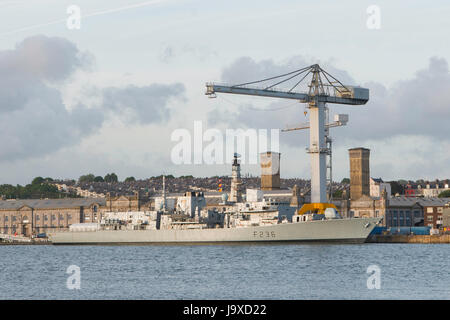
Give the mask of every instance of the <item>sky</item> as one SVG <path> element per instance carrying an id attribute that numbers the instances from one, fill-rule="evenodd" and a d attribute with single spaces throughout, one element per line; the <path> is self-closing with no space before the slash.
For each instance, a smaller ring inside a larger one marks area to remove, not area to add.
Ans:
<path id="1" fill-rule="evenodd" d="M 450 82 L 449 63 L 450 2 L 441 0 L 381 1 L 286 1 L 113 0 L 79 1 L 49 0 L 0 0 L 0 134 L 2 141 L 0 152 L 0 184 L 28 184 L 33 177 L 76 178 L 89 172 L 101 176 L 114 171 L 121 180 L 131 176 L 141 179 L 162 174 L 208 176 L 231 174 L 230 164 L 176 164 L 171 156 L 177 142 L 172 139 L 177 130 L 186 129 L 194 139 L 194 124 L 200 120 L 204 129 L 214 129 L 224 133 L 228 129 L 244 129 L 267 130 L 302 123 L 308 120 L 304 105 L 292 101 L 221 94 L 215 100 L 205 97 L 205 82 L 215 81 L 235 84 L 269 77 L 317 63 L 346 84 L 363 86 L 370 89 L 370 101 L 364 106 L 329 105 L 330 114 L 349 113 L 348 126 L 331 129 L 333 140 L 333 173 L 335 181 L 349 176 L 348 148 L 365 147 L 371 150 L 371 176 L 385 179 L 450 179 Z M 280 133 L 281 178 L 309 178 L 308 131 Z M 260 175 L 259 165 L 244 162 L 241 169 L 244 174 Z M 68 10 L 73 4 L 80 10 L 80 28 L 74 28 L 74 11 Z M 369 10 L 374 4 L 379 11 L 379 16 Z"/>

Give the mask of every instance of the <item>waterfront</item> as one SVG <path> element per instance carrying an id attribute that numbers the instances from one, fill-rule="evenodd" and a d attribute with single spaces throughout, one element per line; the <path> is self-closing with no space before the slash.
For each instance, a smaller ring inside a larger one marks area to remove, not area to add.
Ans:
<path id="1" fill-rule="evenodd" d="M 0 246 L 0 267 L 2 271 L 0 277 L 0 299 L 450 299 L 450 280 L 447 244 L 372 244 L 350 245 L 301 244 L 275 245 L 208 245 L 186 246 Z M 70 265 L 80 266 L 82 288 L 73 290 L 67 289 L 66 282 L 69 276 L 66 271 Z M 381 289 L 367 289 L 367 267 L 377 265 L 381 271 Z"/>

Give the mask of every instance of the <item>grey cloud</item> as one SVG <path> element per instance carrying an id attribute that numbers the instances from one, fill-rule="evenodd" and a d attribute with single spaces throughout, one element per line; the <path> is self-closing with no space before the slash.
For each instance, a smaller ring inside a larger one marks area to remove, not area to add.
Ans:
<path id="1" fill-rule="evenodd" d="M 59 81 L 67 79 L 76 69 L 84 67 L 87 68 L 92 64 L 93 57 L 87 53 L 80 52 L 73 43 L 63 38 L 55 37 L 48 37 L 41 35 L 28 38 L 16 45 L 16 49 L 0 52 L 0 58 L 1 62 L 0 71 L 8 73 L 13 73 L 15 77 L 19 77 L 31 79 L 37 79 L 51 81 Z"/>
<path id="2" fill-rule="evenodd" d="M 148 86 L 140 87 L 130 85 L 124 88 L 109 87 L 102 90 L 103 102 L 103 109 L 110 110 L 116 113 L 120 113 L 124 115 L 127 122 L 137 122 L 142 124 L 163 122 L 168 120 L 170 116 L 170 111 L 166 106 L 167 102 L 172 98 L 184 99 L 184 84 L 176 83 L 171 85 L 153 84 Z"/>
<path id="3" fill-rule="evenodd" d="M 67 82 L 75 71 L 92 67 L 93 59 L 90 54 L 80 52 L 74 44 L 65 39 L 56 37 L 37 36 L 26 39 L 17 45 L 14 50 L 0 51 L 0 115 L 0 136 L 2 140 L 2 147 L 0 151 L 0 161 L 8 161 L 42 156 L 79 143 L 83 138 L 96 132 L 110 115 L 128 113 L 128 122 L 149 123 L 165 121 L 170 115 L 166 105 L 170 98 L 183 96 L 184 86 L 180 84 L 166 85 L 154 84 L 142 87 L 130 86 L 123 88 L 110 87 L 100 91 L 104 98 L 104 105 L 87 107 L 81 103 L 68 110 L 62 100 L 61 93 L 56 87 Z"/>
<path id="4" fill-rule="evenodd" d="M 441 139 L 448 139 L 448 133 L 450 114 L 450 74 L 446 60 L 439 58 L 431 58 L 427 69 L 416 72 L 414 78 L 397 82 L 393 87 L 387 88 L 382 84 L 374 82 L 362 84 L 370 89 L 370 99 L 367 105 L 361 106 L 330 105 L 330 115 L 337 113 L 348 113 L 350 117 L 348 127 L 332 129 L 332 135 L 341 141 L 363 142 L 369 140 L 380 140 L 398 135 L 418 134 Z M 304 105 L 296 106 L 277 111 L 254 111 L 254 105 L 240 105 L 237 112 L 229 114 L 226 110 L 226 100 L 220 109 L 213 110 L 208 115 L 208 122 L 213 123 L 225 122 L 231 126 L 266 128 L 282 128 L 286 125 L 304 122 L 305 118 L 303 115 Z M 270 60 L 255 62 L 252 58 L 244 57 L 238 59 L 228 67 L 223 70 L 222 80 L 233 84 L 260 79 L 288 72 L 310 64 L 312 62 L 300 57 L 294 57 L 282 63 L 277 64 Z M 323 68 L 345 84 L 355 85 L 355 81 L 344 71 L 327 64 L 320 64 Z M 299 144 L 298 135 L 281 135 L 281 142 L 291 145 Z M 266 109 L 276 109 L 289 103 L 283 100 L 268 103 Z"/>
<path id="5" fill-rule="evenodd" d="M 317 63 L 328 72 L 347 84 L 354 84 L 354 80 L 349 76 L 347 72 L 338 69 L 334 67 L 328 62 L 322 62 L 316 59 L 299 56 L 294 56 L 277 63 L 271 59 L 263 60 L 258 62 L 249 57 L 242 57 L 237 59 L 229 66 L 222 71 L 222 81 L 232 84 L 236 84 L 258 80 L 286 73 Z M 286 85 L 295 84 L 295 79 L 294 79 L 286 83 Z M 271 83 L 275 83 L 273 79 Z"/>
<path id="6" fill-rule="evenodd" d="M 338 131 L 338 135 L 361 141 L 369 139 L 378 140 L 400 135 L 421 135 L 441 139 L 449 139 L 448 135 L 450 114 L 450 75 L 447 63 L 445 59 L 434 57 L 430 59 L 428 68 L 418 71 L 413 78 L 397 82 L 392 88 L 385 88 L 382 84 L 372 83 L 364 84 L 371 90 L 370 99 L 366 106 L 353 108 L 349 107 L 345 108 L 351 116 L 349 124 L 357 135 L 350 136 Z"/>
<path id="7" fill-rule="evenodd" d="M 0 153 L 0 160 L 12 160 L 20 158 L 27 158 L 42 155 L 76 143 L 83 136 L 90 132 L 102 123 L 104 117 L 96 110 L 91 110 L 81 106 L 69 112 L 63 104 L 60 91 L 48 84 L 66 81 L 78 68 L 86 67 L 90 62 L 86 54 L 81 53 L 76 46 L 63 38 L 40 36 L 35 36 L 27 39 L 17 45 L 15 49 L 0 52 L 0 71 L 2 75 L 0 82 L 0 135 L 2 139 L 2 146 Z"/>
<path id="8" fill-rule="evenodd" d="M 212 125 L 216 125 L 220 123 L 225 123 L 230 127 L 246 127 L 260 129 L 268 129 L 277 128 L 281 129 L 298 125 L 307 121 L 307 119 L 304 114 L 305 109 L 305 105 L 292 100 L 274 99 L 269 101 L 264 108 L 258 107 L 250 103 L 239 105 L 237 112 L 231 112 L 226 109 L 229 104 L 229 100 L 219 93 L 218 98 L 221 103 L 221 107 L 213 110 L 208 113 L 208 123 Z M 337 69 L 327 62 L 321 62 L 313 59 L 300 56 L 295 56 L 278 63 L 270 59 L 258 62 L 249 57 L 242 57 L 237 59 L 229 66 L 223 69 L 221 81 L 231 84 L 237 84 L 266 78 L 286 73 L 317 63 L 334 76 L 347 84 L 354 84 L 355 82 L 345 71 Z M 294 132 L 282 133 L 280 136 L 280 142 L 289 145 L 299 147 L 304 145 L 308 139 L 308 135 L 307 131 L 298 131 Z M 286 83 L 287 87 L 292 87 L 297 80 L 293 80 Z M 273 79 L 270 83 L 274 83 Z"/>

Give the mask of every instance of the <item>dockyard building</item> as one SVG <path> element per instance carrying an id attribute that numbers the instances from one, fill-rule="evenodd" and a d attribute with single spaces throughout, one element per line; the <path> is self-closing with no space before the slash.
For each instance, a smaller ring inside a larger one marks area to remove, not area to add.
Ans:
<path id="1" fill-rule="evenodd" d="M 105 207 L 105 200 L 100 198 L 67 198 L 63 199 L 38 199 L 16 200 L 4 200 L 0 201 L 0 233 L 30 236 L 51 231 L 62 231 L 67 230 L 71 224 L 83 222 L 98 222 L 100 217 L 100 208 Z"/>

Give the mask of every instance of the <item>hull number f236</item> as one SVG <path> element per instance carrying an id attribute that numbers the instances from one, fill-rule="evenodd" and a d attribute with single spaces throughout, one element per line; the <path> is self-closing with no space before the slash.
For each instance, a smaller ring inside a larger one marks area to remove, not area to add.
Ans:
<path id="1" fill-rule="evenodd" d="M 275 238 L 276 236 L 276 235 L 275 231 L 254 231 L 253 234 L 254 238 L 266 239 L 269 238 Z"/>

